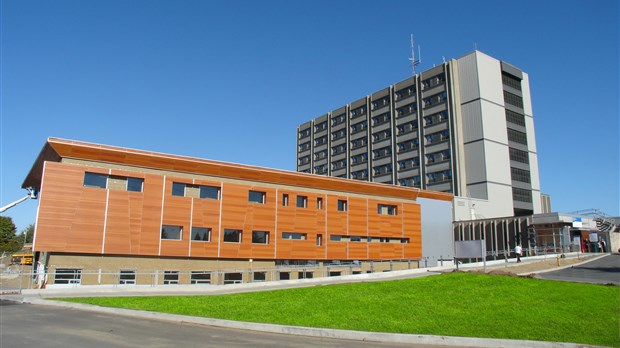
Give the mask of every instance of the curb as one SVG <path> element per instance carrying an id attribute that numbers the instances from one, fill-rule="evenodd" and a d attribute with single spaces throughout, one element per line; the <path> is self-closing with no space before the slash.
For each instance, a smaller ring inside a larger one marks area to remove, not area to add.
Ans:
<path id="1" fill-rule="evenodd" d="M 598 347 L 590 345 L 571 343 L 502 339 L 423 335 L 415 334 L 402 334 L 317 328 L 235 321 L 144 311 L 105 307 L 85 304 L 64 302 L 41 299 L 32 299 L 21 303 L 58 307 L 124 316 L 128 317 L 195 325 L 219 327 L 279 334 L 360 341 L 405 344 L 415 344 L 438 345 L 461 347 L 481 347 L 485 348 L 498 347 L 512 348 L 531 347 L 541 347 L 545 348 L 560 347 L 572 348 L 585 347 Z"/>

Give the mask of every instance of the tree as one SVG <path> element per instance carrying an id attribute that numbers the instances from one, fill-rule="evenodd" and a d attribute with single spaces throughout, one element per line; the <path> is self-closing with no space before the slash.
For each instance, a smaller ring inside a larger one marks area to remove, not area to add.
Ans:
<path id="1" fill-rule="evenodd" d="M 20 250 L 23 242 L 16 236 L 16 227 L 11 217 L 0 216 L 0 252 L 12 252 Z"/>
<path id="2" fill-rule="evenodd" d="M 34 230 L 34 224 L 30 224 L 27 228 L 22 231 L 22 233 L 19 238 L 21 238 L 23 243 L 31 243 L 33 242 Z M 25 234 L 25 240 L 23 239 L 24 237 Z"/>

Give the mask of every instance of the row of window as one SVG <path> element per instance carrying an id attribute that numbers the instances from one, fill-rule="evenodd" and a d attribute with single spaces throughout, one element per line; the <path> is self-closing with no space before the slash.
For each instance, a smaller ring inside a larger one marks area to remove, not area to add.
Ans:
<path id="1" fill-rule="evenodd" d="M 77 285 L 81 284 L 82 278 L 82 269 L 63 268 L 55 269 L 54 276 L 54 284 L 72 284 Z M 190 281 L 191 285 L 212 284 L 212 272 L 208 271 L 189 271 Z M 118 285 L 136 285 L 138 273 L 134 270 L 120 270 L 118 274 Z M 179 285 L 181 272 L 174 270 L 168 270 L 163 272 L 163 277 L 162 281 L 163 285 Z M 223 273 L 224 277 L 223 281 L 224 285 L 242 283 L 243 279 L 243 274 L 239 272 L 232 272 L 230 273 Z M 263 282 L 267 280 L 267 272 L 261 271 L 253 271 L 251 277 L 253 282 Z M 298 272 L 298 279 L 313 279 L 314 271 L 303 270 Z M 291 276 L 291 271 L 278 271 L 278 280 L 289 280 Z M 337 271 L 331 271 L 328 276 L 339 276 L 341 272 Z"/>
<path id="2" fill-rule="evenodd" d="M 330 235 L 330 241 L 335 242 L 357 242 L 380 243 L 391 243 L 410 244 L 410 238 L 390 237 L 382 237 L 360 236 L 336 235 Z"/>
<path id="3" fill-rule="evenodd" d="M 515 112 L 507 109 L 505 111 L 506 117 L 506 121 L 510 123 L 511 123 L 525 127 L 525 119 L 524 115 Z"/>
<path id="4" fill-rule="evenodd" d="M 83 182 L 83 186 L 87 187 L 91 187 L 117 190 L 133 192 L 143 192 L 143 187 L 144 179 L 131 177 L 112 175 L 101 174 L 97 173 L 85 172 Z"/>
<path id="5" fill-rule="evenodd" d="M 521 89 L 521 80 L 518 78 L 504 72 L 502 74 L 502 83 L 507 86 L 511 87 L 520 91 Z"/>
<path id="6" fill-rule="evenodd" d="M 430 115 L 424 117 L 426 127 L 436 124 L 444 122 L 448 120 L 448 111 L 445 110 L 440 112 Z"/>
<path id="7" fill-rule="evenodd" d="M 442 72 L 442 74 L 437 75 L 422 81 L 422 85 L 423 89 L 428 89 L 444 83 L 445 81 L 445 76 Z"/>
<path id="8" fill-rule="evenodd" d="M 175 196 L 196 198 L 211 199 L 220 200 L 221 190 L 219 186 L 214 186 L 198 185 L 175 182 L 173 182 L 172 187 L 172 195 Z"/>
<path id="9" fill-rule="evenodd" d="M 442 103 L 447 100 L 447 91 L 446 93 L 445 91 L 440 93 L 427 97 L 423 99 L 423 107 L 426 108 Z"/>
<path id="10" fill-rule="evenodd" d="M 526 133 L 525 133 L 508 128 L 507 130 L 508 140 L 514 142 L 519 143 L 525 145 L 527 145 L 527 137 Z"/>

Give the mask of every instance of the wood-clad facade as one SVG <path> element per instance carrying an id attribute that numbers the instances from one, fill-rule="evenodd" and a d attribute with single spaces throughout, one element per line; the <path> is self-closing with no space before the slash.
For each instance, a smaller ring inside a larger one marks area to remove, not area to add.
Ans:
<path id="1" fill-rule="evenodd" d="M 33 248 L 38 253 L 73 255 L 176 258 L 206 260 L 317 260 L 369 260 L 420 259 L 422 254 L 419 197 L 452 201 L 452 195 L 429 191 L 233 164 L 50 138 L 23 184 L 39 190 L 39 207 Z"/>

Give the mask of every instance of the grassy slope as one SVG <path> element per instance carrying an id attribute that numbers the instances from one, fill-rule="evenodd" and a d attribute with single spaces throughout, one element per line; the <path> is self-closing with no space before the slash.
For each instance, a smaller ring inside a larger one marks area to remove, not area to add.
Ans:
<path id="1" fill-rule="evenodd" d="M 437 276 L 395 281 L 350 284 L 217 296 L 89 298 L 69 299 L 70 301 L 117 307 L 245 321 L 369 331 L 517 339 L 585 343 L 620 347 L 619 329 L 620 291 L 618 287 L 560 282 L 501 276 L 463 273 L 452 273 Z"/>

